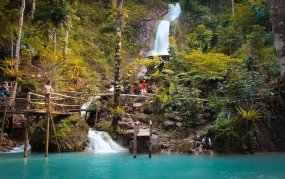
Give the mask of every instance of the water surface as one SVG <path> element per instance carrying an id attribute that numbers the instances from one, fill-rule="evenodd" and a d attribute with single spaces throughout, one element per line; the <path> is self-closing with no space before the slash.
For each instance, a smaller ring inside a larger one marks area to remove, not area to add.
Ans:
<path id="1" fill-rule="evenodd" d="M 86 178 L 115 179 L 147 179 L 162 178 L 181 179 L 185 178 L 206 179 L 221 179 L 225 178 L 234 179 L 255 179 L 259 178 L 270 179 L 285 179 L 285 154 L 271 154 L 257 155 L 235 156 L 219 156 L 197 155 L 175 154 L 159 154 L 153 155 L 151 159 L 146 155 L 139 155 L 135 158 L 127 152 L 107 153 L 81 152 L 80 153 L 49 154 L 48 158 L 44 157 L 44 153 L 29 153 L 28 157 L 24 159 L 22 153 L 0 153 L 0 176 L 4 179 L 15 179 L 19 178 L 36 179 L 69 179 Z"/>

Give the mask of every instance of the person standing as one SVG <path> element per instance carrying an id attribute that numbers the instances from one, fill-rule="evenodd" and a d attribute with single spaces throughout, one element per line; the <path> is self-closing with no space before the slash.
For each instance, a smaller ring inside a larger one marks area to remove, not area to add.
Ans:
<path id="1" fill-rule="evenodd" d="M 150 87 L 151 92 L 154 93 L 156 92 L 156 83 L 154 81 Z"/>
<path id="2" fill-rule="evenodd" d="M 45 86 L 44 84 L 45 96 L 45 101 L 47 101 L 48 95 L 48 94 L 52 92 L 53 93 L 54 92 L 52 88 L 50 80 L 49 82 L 48 80 Z"/>
<path id="3" fill-rule="evenodd" d="M 147 94 L 146 93 L 146 82 L 144 79 L 141 84 L 141 95 Z"/>

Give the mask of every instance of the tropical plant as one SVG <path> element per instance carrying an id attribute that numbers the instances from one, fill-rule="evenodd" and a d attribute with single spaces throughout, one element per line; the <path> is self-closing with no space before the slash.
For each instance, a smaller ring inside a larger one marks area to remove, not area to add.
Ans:
<path id="1" fill-rule="evenodd" d="M 254 121 L 258 120 L 262 117 L 261 114 L 261 109 L 256 110 L 252 110 L 248 111 L 245 110 L 240 107 L 236 108 L 236 109 L 238 113 L 242 118 L 250 121 Z"/>

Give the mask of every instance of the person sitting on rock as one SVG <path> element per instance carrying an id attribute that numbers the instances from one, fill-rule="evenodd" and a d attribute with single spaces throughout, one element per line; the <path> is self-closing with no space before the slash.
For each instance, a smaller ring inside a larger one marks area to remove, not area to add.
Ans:
<path id="1" fill-rule="evenodd" d="M 201 142 L 201 137 L 196 133 L 198 132 L 194 132 L 192 144 L 193 144 L 192 150 L 191 148 L 192 152 L 196 151 L 194 150 L 198 148 L 196 147 L 199 147 L 201 143 L 200 140 Z"/>
<path id="2" fill-rule="evenodd" d="M 211 140 L 209 136 L 207 134 L 202 140 L 202 145 L 204 150 L 209 150 L 211 147 Z"/>
<path id="3" fill-rule="evenodd" d="M 7 87 L 8 83 L 9 82 L 5 81 L 1 83 L 0 92 L 0 100 L 2 101 L 5 96 L 7 96 L 8 91 L 9 93 L 9 88 Z"/>

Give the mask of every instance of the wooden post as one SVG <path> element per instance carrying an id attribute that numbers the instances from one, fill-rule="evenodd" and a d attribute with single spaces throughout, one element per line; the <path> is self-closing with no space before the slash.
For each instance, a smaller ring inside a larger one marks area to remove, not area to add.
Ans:
<path id="1" fill-rule="evenodd" d="M 25 127 L 24 142 L 24 153 L 23 157 L 27 157 L 28 155 L 28 143 L 29 145 L 28 139 L 29 125 L 29 116 L 27 112 L 25 115 L 26 118 L 24 126 Z"/>
<path id="2" fill-rule="evenodd" d="M 6 118 L 7 109 L 8 107 L 5 101 L 6 101 L 6 97 L 4 97 L 4 104 L 5 106 L 3 119 L 1 129 L 1 141 L 0 139 L 1 145 L 4 139 L 3 137 L 4 133 L 4 126 Z"/>
<path id="3" fill-rule="evenodd" d="M 45 157 L 48 157 L 48 153 L 49 137 L 49 128 L 50 112 L 50 101 L 51 97 L 50 93 L 47 94 L 46 105 L 47 120 L 46 125 L 46 134 L 45 149 Z"/>
<path id="4" fill-rule="evenodd" d="M 152 136 L 152 122 L 150 119 L 149 133 L 150 131 L 149 138 L 149 158 L 151 158 L 152 148 L 152 144 L 151 140 Z"/>
<path id="5" fill-rule="evenodd" d="M 81 119 L 81 109 L 82 103 L 81 105 L 82 101 L 80 97 L 79 104 L 79 116 Z"/>
<path id="6" fill-rule="evenodd" d="M 133 155 L 133 158 L 136 158 L 137 152 L 137 136 L 139 124 L 139 122 L 135 122 L 134 138 Z"/>
<path id="7" fill-rule="evenodd" d="M 29 144 L 28 140 L 29 124 L 29 118 L 28 111 L 25 115 L 26 121 L 25 119 L 24 129 L 25 127 L 24 142 L 24 153 L 23 157 L 27 157 L 28 155 L 28 142 Z M 27 110 L 30 109 L 30 96 L 31 96 L 30 92 L 28 92 L 27 97 L 27 103 L 26 108 Z M 14 123 L 13 125 L 13 133 L 14 131 Z"/>
<path id="8" fill-rule="evenodd" d="M 281 89 L 280 84 L 281 86 L 281 81 L 279 77 L 278 79 L 278 83 L 277 81 L 278 89 L 278 94 L 281 94 Z"/>
<path id="9" fill-rule="evenodd" d="M 97 106 L 96 111 L 96 113 L 94 125 L 94 129 L 95 129 L 98 117 L 98 112 L 99 108 Z"/>
<path id="10" fill-rule="evenodd" d="M 56 139 L 57 146 L 58 148 L 58 152 L 61 153 L 59 144 L 56 131 L 55 128 L 55 127 L 51 113 L 50 116 L 52 123 L 53 128 L 55 137 Z"/>

